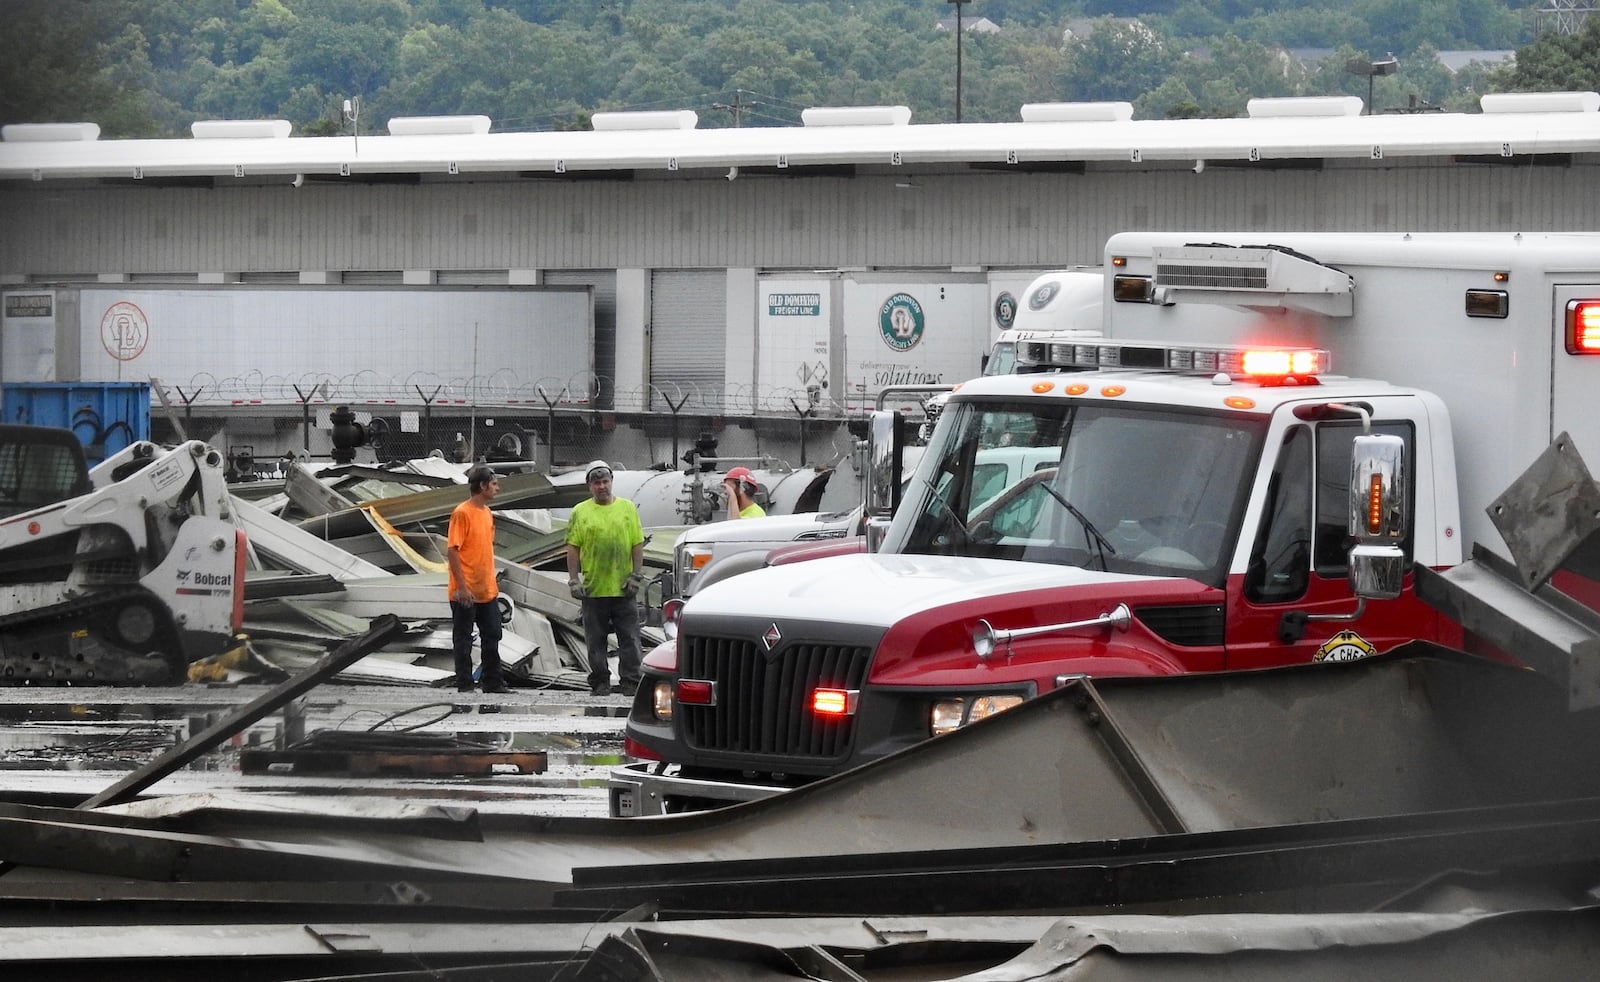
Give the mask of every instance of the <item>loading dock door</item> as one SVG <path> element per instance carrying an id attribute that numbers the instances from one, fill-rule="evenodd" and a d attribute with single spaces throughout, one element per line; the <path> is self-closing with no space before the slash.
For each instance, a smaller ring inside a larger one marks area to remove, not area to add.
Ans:
<path id="1" fill-rule="evenodd" d="M 599 391 L 594 396 L 597 408 L 615 408 L 616 351 L 616 314 L 617 292 L 615 271 L 549 270 L 544 273 L 544 283 L 548 286 L 586 286 L 591 288 L 593 300 L 594 332 L 594 350 L 593 369 Z M 581 399 L 585 394 L 580 392 L 575 395 Z"/>
<path id="2" fill-rule="evenodd" d="M 686 411 L 701 406 L 718 410 L 725 406 L 726 363 L 726 274 L 721 271 L 659 271 L 653 274 L 651 290 L 650 379 L 653 388 L 645 403 L 653 410 L 667 409 L 657 389 L 676 405 L 687 394 Z"/>

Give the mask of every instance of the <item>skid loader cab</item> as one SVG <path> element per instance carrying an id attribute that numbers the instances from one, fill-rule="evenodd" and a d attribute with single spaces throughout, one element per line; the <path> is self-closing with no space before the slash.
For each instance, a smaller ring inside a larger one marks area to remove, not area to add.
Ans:
<path id="1" fill-rule="evenodd" d="M 0 519 L 87 494 L 91 488 L 83 445 L 72 431 L 60 428 L 0 423 Z"/>

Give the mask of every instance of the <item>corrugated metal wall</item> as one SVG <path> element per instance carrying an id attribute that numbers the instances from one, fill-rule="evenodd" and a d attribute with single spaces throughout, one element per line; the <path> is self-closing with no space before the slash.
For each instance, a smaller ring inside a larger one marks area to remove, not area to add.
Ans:
<path id="1" fill-rule="evenodd" d="M 1213 164 L 1197 175 L 1186 168 L 1093 167 L 1085 174 L 991 174 L 830 177 L 596 181 L 510 180 L 410 185 L 219 185 L 215 188 L 14 186 L 0 191 L 0 273 L 38 280 L 110 273 L 150 276 L 221 272 L 261 283 L 268 276 L 305 270 L 350 273 L 357 278 L 403 270 L 469 271 L 489 278 L 506 269 L 725 268 L 730 266 L 789 269 L 853 267 L 1046 266 L 1096 262 L 1106 236 L 1127 229 L 1352 230 L 1567 230 L 1600 228 L 1600 161 L 1584 157 L 1571 166 L 1462 165 L 1412 157 L 1396 162 L 1332 161 L 1322 170 L 1266 170 Z"/>

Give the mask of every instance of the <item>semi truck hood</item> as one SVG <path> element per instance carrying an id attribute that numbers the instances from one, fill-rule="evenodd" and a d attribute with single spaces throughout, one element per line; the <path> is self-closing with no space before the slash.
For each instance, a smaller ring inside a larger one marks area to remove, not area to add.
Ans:
<path id="1" fill-rule="evenodd" d="M 869 554 L 833 557 L 752 571 L 711 585 L 695 595 L 685 611 L 685 617 L 787 616 L 822 617 L 838 622 L 884 629 L 932 608 L 1003 598 L 1034 592 L 1070 589 L 1097 597 L 1146 594 L 1163 584 L 1187 584 L 1191 590 L 1205 589 L 1191 581 L 1088 570 L 1082 568 L 1000 560 L 923 556 Z"/>

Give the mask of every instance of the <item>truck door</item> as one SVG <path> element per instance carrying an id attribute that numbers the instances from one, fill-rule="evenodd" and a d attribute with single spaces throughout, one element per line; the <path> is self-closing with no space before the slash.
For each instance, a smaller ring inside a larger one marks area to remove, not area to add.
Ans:
<path id="1" fill-rule="evenodd" d="M 1406 576 L 1406 594 L 1398 601 L 1368 605 L 1361 619 L 1352 621 L 1317 619 L 1352 613 L 1358 605 L 1348 586 L 1348 485 L 1351 466 L 1351 441 L 1362 432 L 1361 422 L 1351 419 L 1296 422 L 1286 430 L 1276 453 L 1261 520 L 1253 535 L 1244 572 L 1230 575 L 1228 585 L 1227 668 L 1244 669 L 1327 660 L 1346 660 L 1382 651 L 1432 628 L 1438 617 L 1411 595 L 1411 574 Z M 1374 420 L 1373 432 L 1397 435 L 1406 441 L 1408 473 L 1415 469 L 1416 424 L 1409 420 Z M 1409 538 L 1402 545 L 1409 563 L 1413 546 Z M 1408 474 L 1408 488 L 1415 488 L 1414 474 Z"/>
<path id="2" fill-rule="evenodd" d="M 1558 285 L 1555 290 L 1553 318 L 1557 333 L 1552 347 L 1552 395 L 1549 440 L 1566 431 L 1594 477 L 1600 469 L 1600 413 L 1596 410 L 1600 388 L 1600 352 L 1586 327 L 1594 322 L 1596 308 L 1600 306 L 1600 282 L 1576 285 Z M 1600 574 L 1587 569 L 1562 568 L 1551 580 L 1558 589 L 1594 610 L 1600 611 Z"/>

